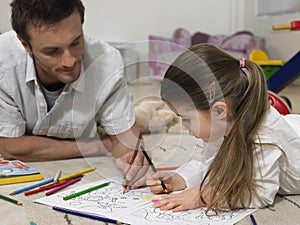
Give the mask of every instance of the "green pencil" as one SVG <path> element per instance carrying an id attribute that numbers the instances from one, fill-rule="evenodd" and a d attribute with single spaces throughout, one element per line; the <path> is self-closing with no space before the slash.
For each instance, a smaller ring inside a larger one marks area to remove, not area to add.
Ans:
<path id="1" fill-rule="evenodd" d="M 86 189 L 76 193 L 72 194 L 69 195 L 64 197 L 63 200 L 68 200 L 79 196 L 90 192 L 104 187 L 108 186 L 110 182 L 107 182 L 102 184 Z"/>
<path id="2" fill-rule="evenodd" d="M 18 201 L 8 197 L 4 196 L 0 194 L 0 199 L 2 199 L 15 204 L 18 205 L 22 205 L 22 203 Z"/>

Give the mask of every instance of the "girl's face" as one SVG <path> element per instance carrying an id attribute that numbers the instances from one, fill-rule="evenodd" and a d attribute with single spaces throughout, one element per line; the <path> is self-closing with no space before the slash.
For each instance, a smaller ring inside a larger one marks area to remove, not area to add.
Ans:
<path id="1" fill-rule="evenodd" d="M 175 112 L 182 120 L 182 125 L 184 129 L 188 130 L 190 135 L 203 139 L 206 142 L 218 140 L 219 138 L 224 137 L 229 130 L 228 129 L 229 127 L 226 121 L 226 115 L 222 115 L 217 112 L 217 109 L 213 108 L 212 110 L 208 110 L 202 111 L 182 104 L 178 104 L 172 105 L 168 104 L 171 110 Z"/>
<path id="2" fill-rule="evenodd" d="M 210 138 L 211 132 L 211 117 L 210 110 L 205 111 L 201 111 L 197 110 L 194 108 L 182 105 L 176 105 L 176 106 L 168 104 L 168 105 L 172 111 L 173 111 L 181 118 L 182 122 L 183 129 L 188 130 L 190 135 L 200 138 L 207 142 Z"/>

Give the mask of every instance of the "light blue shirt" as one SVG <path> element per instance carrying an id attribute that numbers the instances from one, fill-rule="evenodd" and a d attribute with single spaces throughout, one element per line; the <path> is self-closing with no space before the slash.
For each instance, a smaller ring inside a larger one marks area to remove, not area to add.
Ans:
<path id="1" fill-rule="evenodd" d="M 130 129 L 134 123 L 135 119 L 134 110 L 129 96 L 127 92 L 126 82 L 123 75 L 123 63 L 121 55 L 116 49 L 105 43 L 87 38 L 85 40 L 85 50 L 80 77 L 77 81 L 66 85 L 52 108 L 48 112 L 47 107 L 47 103 L 37 78 L 34 65 L 33 60 L 18 40 L 14 31 L 10 31 L 0 35 L 0 121 L 0 137 L 17 137 L 27 134 L 41 135 L 53 137 L 66 138 L 95 137 L 97 130 L 95 118 L 96 117 L 109 135 L 115 135 Z"/>

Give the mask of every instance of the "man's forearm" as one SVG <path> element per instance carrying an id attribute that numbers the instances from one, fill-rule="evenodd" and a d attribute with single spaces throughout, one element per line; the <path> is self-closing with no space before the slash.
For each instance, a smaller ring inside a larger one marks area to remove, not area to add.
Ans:
<path id="1" fill-rule="evenodd" d="M 78 141 L 58 139 L 36 136 L 22 136 L 17 138 L 0 138 L 0 153 L 4 159 L 17 159 L 25 161 L 43 161 L 64 159 L 82 157 L 83 155 L 86 156 L 97 155 L 106 153 L 106 149 L 110 149 L 109 139 L 102 142 L 102 145 L 100 140 L 94 140 Z"/>

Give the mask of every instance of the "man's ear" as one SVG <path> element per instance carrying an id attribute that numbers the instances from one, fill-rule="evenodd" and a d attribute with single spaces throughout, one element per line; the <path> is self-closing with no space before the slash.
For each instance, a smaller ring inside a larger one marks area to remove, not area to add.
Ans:
<path id="1" fill-rule="evenodd" d="M 23 46 L 29 54 L 32 54 L 31 48 L 27 42 L 18 35 L 17 36 L 17 37 Z"/>
<path id="2" fill-rule="evenodd" d="M 219 102 L 215 102 L 212 107 L 211 112 L 212 110 L 213 115 L 220 119 L 226 119 L 228 114 L 228 107 L 226 103 L 221 101 L 217 101 Z"/>

